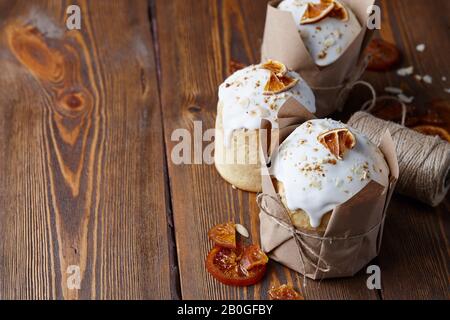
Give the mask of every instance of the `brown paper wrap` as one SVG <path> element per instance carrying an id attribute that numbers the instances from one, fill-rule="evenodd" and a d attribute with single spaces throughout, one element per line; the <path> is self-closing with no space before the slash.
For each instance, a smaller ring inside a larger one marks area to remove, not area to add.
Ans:
<path id="1" fill-rule="evenodd" d="M 323 117 L 328 115 L 337 110 L 341 110 L 351 90 L 365 71 L 367 61 L 363 53 L 374 31 L 366 28 L 366 22 L 368 17 L 367 8 L 375 3 L 375 0 L 339 0 L 352 9 L 360 23 L 362 30 L 337 61 L 326 67 L 317 66 L 304 44 L 299 34 L 295 21 L 291 12 L 279 10 L 277 6 L 281 1 L 269 1 L 267 12 L 262 48 L 262 61 L 269 59 L 281 61 L 291 69 L 296 70 L 312 88 L 316 97 L 316 116 Z"/>
<path id="2" fill-rule="evenodd" d="M 389 185 L 385 187 L 372 180 L 362 190 L 346 202 L 336 207 L 333 212 L 324 234 L 314 233 L 303 230 L 297 230 L 291 223 L 287 209 L 283 205 L 274 187 L 267 165 L 261 168 L 263 192 L 258 196 L 258 203 L 260 207 L 260 231 L 262 248 L 271 258 L 311 279 L 320 279 L 352 276 L 379 254 L 386 211 L 398 177 L 398 165 L 394 146 L 389 131 L 385 131 L 379 146 L 385 157 L 390 169 Z M 269 122 L 263 120 L 260 132 L 272 132 L 270 139 L 261 134 L 261 163 L 270 163 L 273 152 L 284 139 L 300 124 L 315 117 L 294 99 L 290 99 L 281 108 L 279 114 L 279 129 L 275 130 L 271 129 Z"/>

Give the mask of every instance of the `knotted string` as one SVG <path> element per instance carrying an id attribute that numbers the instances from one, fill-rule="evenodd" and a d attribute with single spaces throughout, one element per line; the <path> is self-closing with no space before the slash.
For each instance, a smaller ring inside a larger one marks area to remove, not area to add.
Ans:
<path id="1" fill-rule="evenodd" d="M 339 111 L 341 111 L 343 104 L 347 94 L 357 85 L 363 85 L 367 87 L 371 92 L 372 96 L 371 103 L 371 107 L 373 108 L 376 102 L 377 96 L 376 92 L 374 88 L 370 83 L 360 79 L 364 73 L 366 69 L 369 62 L 370 57 L 366 56 L 361 65 L 359 69 L 346 81 L 339 85 L 333 86 L 320 87 L 310 86 L 315 91 L 328 91 L 339 90 L 338 97 L 337 95 L 336 103 L 339 107 Z"/>
<path id="2" fill-rule="evenodd" d="M 295 241 L 298 252 L 299 253 L 300 261 L 303 267 L 304 285 L 306 285 L 306 265 L 305 261 L 312 266 L 318 270 L 325 273 L 330 271 L 330 266 L 321 256 L 316 253 L 302 237 L 308 234 L 298 231 L 293 224 L 289 214 L 285 208 L 278 199 L 268 194 L 260 193 L 257 197 L 257 202 L 258 206 L 262 212 L 274 219 L 278 224 L 287 230 L 291 234 Z M 271 213 L 269 208 L 266 208 L 266 205 L 264 201 L 264 197 L 268 196 L 270 198 L 281 207 L 283 212 L 286 217 L 280 217 Z M 317 259 L 317 263 L 311 260 L 305 252 L 306 251 Z M 325 266 L 324 268 L 319 265 L 321 261 Z M 322 241 L 321 236 L 316 238 Z M 307 235 L 309 236 L 313 237 L 313 235 Z"/>
<path id="3" fill-rule="evenodd" d="M 436 136 L 434 137 L 426 136 L 404 126 L 406 115 L 406 107 L 403 103 L 402 125 L 377 118 L 366 112 L 358 112 L 353 115 L 348 122 L 349 125 L 359 130 L 370 138 L 375 144 L 380 138 L 380 134 L 386 127 L 390 131 L 394 141 L 399 162 L 400 173 L 396 191 L 405 195 L 413 197 L 422 201 L 432 206 L 438 205 L 445 197 L 447 191 L 450 187 L 450 144 Z M 396 100 L 394 96 L 389 99 Z"/>
<path id="4" fill-rule="evenodd" d="M 285 229 L 291 234 L 295 241 L 303 268 L 304 283 L 306 286 L 306 265 L 308 264 L 315 268 L 316 272 L 319 271 L 326 273 L 330 271 L 332 267 L 335 269 L 340 270 L 336 267 L 327 262 L 321 254 L 317 254 L 315 250 L 306 242 L 304 238 L 308 238 L 318 240 L 322 242 L 327 240 L 330 244 L 334 241 L 345 241 L 362 238 L 373 232 L 374 230 L 378 228 L 384 223 L 385 215 L 383 215 L 381 221 L 365 232 L 357 235 L 340 237 L 328 237 L 302 232 L 295 227 L 286 208 L 280 200 L 280 199 L 266 193 L 260 193 L 257 197 L 257 204 L 261 211 L 270 217 L 279 225 Z M 271 207 L 263 200 L 267 197 L 274 201 L 282 210 L 284 216 L 280 216 L 272 213 Z M 317 259 L 317 263 L 313 261 L 309 258 L 308 254 Z"/>
<path id="5" fill-rule="evenodd" d="M 400 104 L 402 108 L 401 126 L 405 126 L 407 113 L 407 107 L 403 101 L 398 98 L 397 97 L 384 95 L 384 96 L 377 97 L 375 92 L 375 94 L 372 99 L 371 99 L 367 101 L 362 105 L 361 110 L 370 113 L 372 112 L 378 102 L 386 101 L 387 100 L 391 100 L 400 103 Z"/>
<path id="6" fill-rule="evenodd" d="M 356 112 L 348 122 L 348 124 L 360 130 L 375 142 L 379 139 L 380 128 L 385 128 L 389 129 L 396 145 L 400 169 L 400 177 L 397 186 L 397 191 L 403 194 L 414 197 L 432 206 L 438 205 L 444 198 L 449 188 L 450 170 L 449 166 L 450 162 L 450 145 L 438 137 L 424 136 L 406 127 L 407 107 L 405 103 L 400 99 L 394 96 L 385 95 L 369 100 L 361 106 L 361 110 L 367 113 Z M 377 118 L 370 115 L 377 103 L 385 100 L 391 100 L 400 104 L 402 108 L 401 120 L 399 124 Z"/>

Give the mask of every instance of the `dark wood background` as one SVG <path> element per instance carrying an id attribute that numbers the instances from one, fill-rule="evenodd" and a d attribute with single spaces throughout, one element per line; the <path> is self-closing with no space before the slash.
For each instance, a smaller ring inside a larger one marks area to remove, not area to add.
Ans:
<path id="1" fill-rule="evenodd" d="M 396 195 L 389 208 L 381 254 L 374 262 L 382 269 L 382 290 L 368 291 L 364 270 L 352 278 L 303 283 L 303 277 L 271 261 L 264 281 L 253 287 L 237 288 L 221 285 L 204 270 L 204 259 L 211 246 L 207 238 L 207 230 L 216 223 L 233 220 L 248 227 L 253 241 L 258 242 L 258 211 L 254 195 L 233 189 L 219 177 L 213 165 L 176 165 L 171 161 L 172 131 L 181 128 L 193 130 L 194 120 L 202 121 L 203 130 L 214 127 L 218 86 L 228 75 L 231 60 L 249 64 L 258 62 L 266 8 L 266 0 L 138 0 L 52 1 L 0 0 L 0 299 L 265 299 L 271 285 L 291 283 L 308 299 L 449 299 L 449 199 L 434 209 L 408 198 Z M 450 51 L 448 14 L 450 5 L 446 0 L 396 0 L 382 2 L 382 37 L 396 44 L 404 54 L 404 66 L 414 65 L 420 74 L 432 74 L 435 83 L 427 85 L 410 78 L 398 78 L 394 73 L 366 73 L 365 77 L 381 92 L 387 85 L 400 86 L 416 96 L 415 104 L 423 107 L 433 99 L 450 99 L 443 89 L 450 86 L 439 79 L 450 74 Z M 66 7 L 76 3 L 82 8 L 82 27 L 79 32 L 65 29 Z M 369 96 L 363 88 L 353 93 L 345 113 L 333 115 L 344 120 Z M 67 289 L 67 268 L 72 265 L 80 266 L 82 281 L 80 290 Z M 426 43 L 426 51 L 420 54 L 415 48 L 418 43 Z"/>

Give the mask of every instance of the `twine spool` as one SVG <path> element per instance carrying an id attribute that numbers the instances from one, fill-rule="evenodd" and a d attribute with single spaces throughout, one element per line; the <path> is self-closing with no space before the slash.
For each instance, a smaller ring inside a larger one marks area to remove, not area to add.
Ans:
<path id="1" fill-rule="evenodd" d="M 380 135 L 389 129 L 394 141 L 398 158 L 400 173 L 396 189 L 400 193 L 417 199 L 432 206 L 437 206 L 445 197 L 450 185 L 450 143 L 443 140 L 438 137 L 433 137 L 425 135 L 395 123 L 377 118 L 366 112 L 359 111 L 355 113 L 348 122 L 348 124 L 368 136 L 376 145 L 380 139 Z"/>

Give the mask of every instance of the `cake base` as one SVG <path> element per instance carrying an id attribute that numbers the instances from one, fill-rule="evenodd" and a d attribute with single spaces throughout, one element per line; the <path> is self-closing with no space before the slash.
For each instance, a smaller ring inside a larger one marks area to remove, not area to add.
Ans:
<path id="1" fill-rule="evenodd" d="M 285 194 L 283 183 L 273 178 L 273 183 L 275 187 L 276 191 L 279 195 L 284 206 L 289 213 L 292 222 L 297 229 L 302 231 L 309 232 L 318 233 L 316 234 L 322 235 L 325 233 L 328 223 L 331 217 L 332 213 L 331 211 L 327 213 L 323 216 L 321 220 L 321 224 L 316 228 L 311 226 L 309 217 L 306 212 L 300 209 L 292 211 L 288 209 Z"/>
<path id="2" fill-rule="evenodd" d="M 215 151 L 214 156 L 216 169 L 224 180 L 236 187 L 236 188 L 251 192 L 261 192 L 261 177 L 259 155 L 259 129 L 254 130 L 240 129 L 233 132 L 228 145 L 225 145 L 225 140 L 222 119 L 222 112 L 223 106 L 219 101 L 215 128 L 216 132 L 215 137 Z"/>

